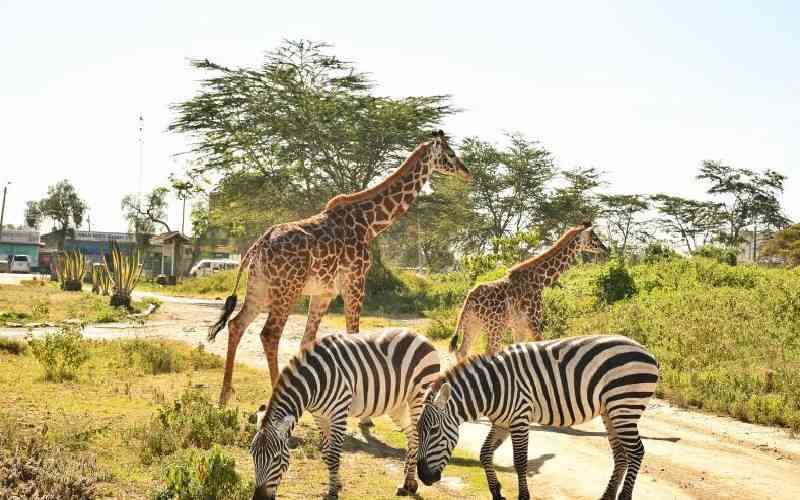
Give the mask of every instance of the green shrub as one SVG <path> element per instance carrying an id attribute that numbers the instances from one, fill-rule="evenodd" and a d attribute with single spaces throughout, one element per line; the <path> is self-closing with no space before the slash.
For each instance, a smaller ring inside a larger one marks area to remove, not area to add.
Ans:
<path id="1" fill-rule="evenodd" d="M 606 267 L 596 278 L 596 287 L 598 299 L 607 304 L 612 304 L 617 301 L 625 299 L 636 293 L 635 281 L 627 270 L 624 263 L 621 259 L 614 259 L 608 263 Z"/>
<path id="2" fill-rule="evenodd" d="M 676 258 L 680 257 L 671 247 L 659 242 L 652 242 L 645 247 L 642 257 L 642 262 L 650 264 Z"/>
<path id="3" fill-rule="evenodd" d="M 732 266 L 737 266 L 737 249 L 726 247 L 722 247 L 711 245 L 706 245 L 698 249 L 691 253 L 694 256 L 712 259 L 722 264 L 726 264 Z"/>
<path id="4" fill-rule="evenodd" d="M 12 339 L 0 338 L 0 351 L 8 353 L 14 355 L 20 355 L 24 354 L 27 350 L 27 345 L 25 342 Z"/>
<path id="5" fill-rule="evenodd" d="M 147 425 L 133 432 L 142 440 L 141 459 L 146 464 L 153 462 L 156 458 L 171 454 L 181 449 L 194 447 L 208 449 L 214 444 L 248 446 L 250 438 L 254 432 L 252 424 L 240 424 L 239 409 L 220 407 L 210 402 L 204 394 L 195 390 L 187 390 L 170 405 L 165 405 L 159 408 L 156 414 Z"/>
<path id="6" fill-rule="evenodd" d="M 43 338 L 30 340 L 29 345 L 34 356 L 45 369 L 45 380 L 60 381 L 75 378 L 79 369 L 89 358 L 88 345 L 82 336 L 80 328 L 71 326 L 60 327 L 56 332 L 47 332 Z"/>
<path id="7" fill-rule="evenodd" d="M 210 450 L 202 454 L 193 449 L 167 468 L 164 475 L 166 484 L 165 488 L 155 495 L 156 500 L 168 500 L 175 499 L 184 500 L 249 499 L 254 489 L 253 482 L 244 482 L 236 472 L 234 459 L 224 454 L 220 448 L 216 445 Z"/>

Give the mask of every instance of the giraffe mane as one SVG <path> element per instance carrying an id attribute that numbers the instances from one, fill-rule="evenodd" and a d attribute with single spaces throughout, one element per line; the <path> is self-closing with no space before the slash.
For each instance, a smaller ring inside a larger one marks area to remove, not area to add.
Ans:
<path id="1" fill-rule="evenodd" d="M 509 274 L 534 267 L 558 252 L 578 235 L 582 231 L 588 227 L 587 225 L 579 225 L 569 229 L 561 236 L 557 242 L 544 252 L 518 263 L 509 269 Z"/>
<path id="2" fill-rule="evenodd" d="M 389 186 L 408 172 L 417 162 L 430 145 L 428 141 L 417 146 L 415 149 L 395 171 L 385 179 L 375 186 L 354 193 L 338 195 L 328 201 L 325 207 L 326 210 L 342 205 L 350 204 L 364 200 L 373 196 L 383 189 Z"/>

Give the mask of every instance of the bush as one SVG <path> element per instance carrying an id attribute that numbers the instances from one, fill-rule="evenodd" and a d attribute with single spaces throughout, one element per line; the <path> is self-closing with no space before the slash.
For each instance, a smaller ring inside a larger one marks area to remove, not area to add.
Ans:
<path id="1" fill-rule="evenodd" d="M 0 338 L 0 351 L 8 353 L 14 355 L 21 355 L 25 353 L 27 349 L 27 346 L 25 342 L 20 341 L 12 339 Z"/>
<path id="2" fill-rule="evenodd" d="M 706 245 L 692 252 L 693 256 L 701 257 L 715 260 L 720 263 L 732 266 L 737 266 L 737 250 L 732 248 L 709 245 Z"/>
<path id="3" fill-rule="evenodd" d="M 33 355 L 45 369 L 45 380 L 60 381 L 75 378 L 79 369 L 89 358 L 87 342 L 83 339 L 80 328 L 66 325 L 55 332 L 49 332 L 41 339 L 32 339 L 29 343 Z"/>
<path id="4" fill-rule="evenodd" d="M 627 270 L 623 260 L 616 259 L 609 262 L 605 269 L 596 278 L 596 291 L 598 299 L 607 305 L 628 298 L 636 293 L 636 288 L 634 280 Z"/>
<path id="5" fill-rule="evenodd" d="M 240 425 L 239 409 L 220 407 L 210 402 L 204 394 L 195 390 L 187 390 L 171 404 L 160 407 L 149 424 L 135 432 L 142 439 L 141 460 L 146 464 L 153 462 L 155 458 L 171 454 L 181 449 L 194 447 L 208 449 L 214 444 L 248 446 L 255 430 L 252 424 Z"/>
<path id="6" fill-rule="evenodd" d="M 178 499 L 182 500 L 249 499 L 254 489 L 253 482 L 244 482 L 236 472 L 234 459 L 224 454 L 216 444 L 212 449 L 205 453 L 199 453 L 193 450 L 174 463 L 167 467 L 165 474 L 166 488 L 155 495 L 156 500 L 165 500 Z"/>
<path id="7" fill-rule="evenodd" d="M 146 374 L 155 375 L 165 373 L 174 373 L 181 372 L 190 367 L 194 369 L 203 369 L 218 368 L 222 366 L 221 357 L 205 352 L 204 348 L 200 343 L 188 356 L 175 349 L 165 342 L 155 341 L 147 341 L 139 339 L 122 342 L 121 347 L 129 367 L 140 366 Z"/>
<path id="8" fill-rule="evenodd" d="M 651 264 L 680 257 L 673 249 L 666 245 L 659 242 L 653 242 L 648 244 L 643 253 L 642 262 L 649 264 Z"/>

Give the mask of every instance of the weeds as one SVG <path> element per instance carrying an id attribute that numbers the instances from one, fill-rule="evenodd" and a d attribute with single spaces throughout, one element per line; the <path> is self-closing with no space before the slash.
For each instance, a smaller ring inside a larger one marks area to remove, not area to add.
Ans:
<path id="1" fill-rule="evenodd" d="M 136 340 L 123 341 L 120 346 L 129 367 L 140 367 L 144 373 L 154 375 L 166 373 L 176 373 L 184 371 L 188 368 L 196 370 L 218 368 L 222 366 L 222 360 L 218 356 L 205 352 L 204 348 L 201 343 L 187 355 L 175 349 L 166 342 Z"/>
<path id="2" fill-rule="evenodd" d="M 168 466 L 164 474 L 166 482 L 166 488 L 155 495 L 155 500 L 168 500 L 172 499 L 189 500 L 226 499 L 236 500 L 240 499 L 244 500 L 250 498 L 254 489 L 252 482 L 246 482 L 242 480 L 235 470 L 235 460 L 224 453 L 216 444 L 208 451 L 203 453 L 192 450 L 182 456 L 174 463 Z"/>
<path id="3" fill-rule="evenodd" d="M 13 340 L 15 339 L 0 338 L 0 352 L 5 352 L 14 355 L 23 355 L 27 350 L 27 344 L 23 341 Z"/>
<path id="4" fill-rule="evenodd" d="M 31 339 L 29 343 L 33 355 L 45 370 L 45 380 L 59 382 L 76 378 L 78 369 L 89 359 L 88 347 L 82 336 L 80 329 L 75 327 L 61 327 L 57 332 L 47 332 L 42 339 Z"/>

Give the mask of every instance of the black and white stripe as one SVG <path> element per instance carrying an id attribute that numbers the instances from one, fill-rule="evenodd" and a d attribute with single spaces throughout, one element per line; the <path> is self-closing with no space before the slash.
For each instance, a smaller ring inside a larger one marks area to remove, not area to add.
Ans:
<path id="1" fill-rule="evenodd" d="M 369 417 L 389 415 L 398 426 L 404 429 L 407 439 L 407 452 L 404 483 L 398 488 L 397 495 L 410 494 L 416 492 L 417 421 L 423 406 L 426 388 L 439 376 L 439 356 L 434 346 L 424 337 L 402 328 L 368 335 L 331 335 L 320 339 L 298 354 L 283 370 L 276 384 L 268 407 L 260 409 L 258 429 L 251 447 L 255 468 L 256 490 L 254 498 L 274 498 L 279 483 L 288 466 L 288 435 L 305 410 L 313 414 L 323 434 L 322 453 L 330 474 L 329 497 L 336 497 L 340 486 L 338 477 L 339 459 L 345 434 L 347 417 Z"/>
<path id="2" fill-rule="evenodd" d="M 438 481 L 457 441 L 459 424 L 486 416 L 493 424 L 479 455 L 494 500 L 503 498 L 492 464 L 493 453 L 510 434 L 512 440 L 515 468 L 518 475 L 520 499 L 529 499 L 526 477 L 529 425 L 533 423 L 561 427 L 583 423 L 599 415 L 603 417 L 614 459 L 614 469 L 602 499 L 630 499 L 644 452 L 637 424 L 655 390 L 659 375 L 657 361 L 641 345 L 623 336 L 586 336 L 514 345 L 494 356 L 479 356 L 455 366 L 432 386 L 419 421 L 419 446 L 418 475 L 426 485 Z M 624 483 L 618 497 L 617 492 L 624 473 Z"/>

